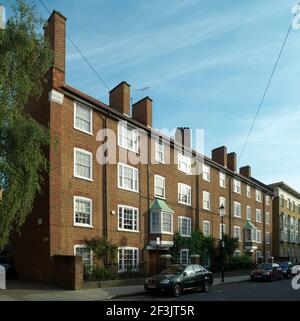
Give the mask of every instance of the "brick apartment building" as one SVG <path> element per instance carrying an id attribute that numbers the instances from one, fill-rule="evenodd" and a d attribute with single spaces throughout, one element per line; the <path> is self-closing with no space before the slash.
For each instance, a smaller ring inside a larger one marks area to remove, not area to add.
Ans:
<path id="1" fill-rule="evenodd" d="M 84 240 L 94 237 L 104 237 L 118 246 L 118 262 L 120 271 L 124 271 L 129 266 L 136 266 L 145 261 L 151 269 L 156 269 L 157 241 L 159 236 L 158 250 L 160 254 L 168 254 L 173 244 L 173 235 L 178 231 L 184 236 L 190 237 L 192 230 L 199 228 L 204 234 L 220 239 L 222 230 L 220 211 L 220 205 L 225 206 L 224 233 L 240 238 L 240 246 L 235 255 L 248 252 L 256 261 L 259 257 L 266 259 L 272 255 L 272 189 L 251 176 L 251 169 L 248 165 L 237 172 L 237 158 L 235 153 L 227 153 L 227 147 L 221 147 L 212 151 L 212 158 L 204 158 L 203 175 L 190 175 L 191 157 L 181 155 L 182 142 L 191 156 L 196 153 L 190 148 L 189 130 L 180 129 L 177 133 L 184 132 L 183 142 L 174 138 L 170 143 L 170 153 L 166 147 L 168 138 L 152 130 L 152 99 L 146 97 L 130 106 L 130 86 L 124 81 L 110 91 L 109 106 L 65 84 L 65 38 L 66 18 L 54 10 L 44 31 L 54 50 L 54 63 L 48 74 L 43 93 L 39 100 L 29 104 L 28 111 L 36 120 L 50 128 L 51 140 L 57 142 L 50 146 L 47 152 L 51 166 L 50 174 L 45 177 L 43 195 L 37 198 L 32 214 L 28 218 L 20 235 L 13 238 L 11 246 L 13 261 L 19 275 L 24 278 L 45 281 L 53 281 L 66 284 L 66 279 L 79 278 L 80 264 L 91 261 L 92 257 L 84 245 Z M 117 136 L 117 164 L 100 165 L 95 158 L 100 144 L 97 134 L 103 128 L 111 129 Z M 144 146 L 138 139 L 139 135 L 148 142 L 147 156 L 152 156 L 155 162 L 135 165 L 121 162 L 119 152 L 134 158 Z M 180 261 L 187 262 L 191 253 L 182 248 Z"/>
<path id="2" fill-rule="evenodd" d="M 269 186 L 274 189 L 273 210 L 273 253 L 274 257 L 282 259 L 288 259 L 296 262 L 300 262 L 300 193 L 283 182 L 280 182 L 269 185 Z"/>

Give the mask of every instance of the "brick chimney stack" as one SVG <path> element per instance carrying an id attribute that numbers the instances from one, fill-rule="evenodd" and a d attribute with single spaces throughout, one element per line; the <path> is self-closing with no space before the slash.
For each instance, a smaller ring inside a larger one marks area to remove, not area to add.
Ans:
<path id="1" fill-rule="evenodd" d="M 227 154 L 227 165 L 228 169 L 232 170 L 232 171 L 236 172 L 237 168 L 237 154 L 234 152 Z"/>
<path id="2" fill-rule="evenodd" d="M 57 11 L 53 11 L 46 24 L 44 28 L 44 35 L 48 40 L 53 51 L 53 83 L 54 87 L 59 87 L 65 84 L 65 72 L 66 50 L 66 18 L 61 13 Z"/>
<path id="3" fill-rule="evenodd" d="M 241 167 L 240 170 L 240 174 L 245 177 L 250 178 L 251 176 L 251 168 L 248 164 L 247 166 Z"/>
<path id="4" fill-rule="evenodd" d="M 221 146 L 221 147 L 216 148 L 213 150 L 212 151 L 212 160 L 225 167 L 227 167 L 227 148 L 225 146 Z"/>
<path id="5" fill-rule="evenodd" d="M 130 86 L 127 82 L 123 81 L 114 88 L 109 92 L 109 103 L 110 107 L 111 107 L 117 111 L 128 116 L 130 116 Z"/>
<path id="6" fill-rule="evenodd" d="M 191 131 L 189 127 L 178 127 L 176 130 L 175 137 L 175 141 L 176 141 L 183 146 L 189 148 L 191 148 Z"/>
<path id="7" fill-rule="evenodd" d="M 137 103 L 133 104 L 132 113 L 132 118 L 135 120 L 140 122 L 145 125 L 149 127 L 152 127 L 152 99 L 147 96 L 139 101 Z"/>

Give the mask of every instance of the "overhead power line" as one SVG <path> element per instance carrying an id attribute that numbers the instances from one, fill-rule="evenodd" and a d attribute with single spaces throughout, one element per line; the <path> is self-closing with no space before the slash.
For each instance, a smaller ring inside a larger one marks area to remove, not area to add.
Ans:
<path id="1" fill-rule="evenodd" d="M 297 15 L 297 13 L 295 13 L 294 17 L 289 27 L 278 55 L 274 66 L 269 78 L 261 100 L 257 110 L 253 121 L 251 125 L 244 144 L 240 154 L 239 155 L 239 159 L 240 161 L 244 153 L 248 143 L 255 124 L 258 117 L 268 91 L 275 72 L 277 68 L 280 59 L 282 55 L 284 49 L 291 30 L 293 25 L 294 20 Z"/>
<path id="2" fill-rule="evenodd" d="M 72 45 L 78 52 L 82 58 L 88 65 L 93 72 L 101 83 L 106 89 L 108 91 L 110 90 L 108 86 L 104 80 L 95 69 L 84 54 L 83 53 L 78 46 L 66 32 L 66 36 Z M 45 4 L 42 0 L 38 0 L 45 10 L 50 14 L 51 14 L 51 12 L 50 10 Z"/>

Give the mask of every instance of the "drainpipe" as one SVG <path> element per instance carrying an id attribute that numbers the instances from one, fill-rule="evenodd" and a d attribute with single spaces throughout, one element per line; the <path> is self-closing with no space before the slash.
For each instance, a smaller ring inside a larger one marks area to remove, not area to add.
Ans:
<path id="1" fill-rule="evenodd" d="M 108 166 L 106 162 L 105 162 L 103 166 L 103 236 L 105 241 L 108 241 L 108 184 L 107 175 L 108 171 L 107 168 Z M 107 118 L 108 118 L 110 114 L 110 110 L 109 109 L 105 116 L 104 121 L 104 128 L 107 129 Z M 106 254 L 105 258 L 105 262 L 103 263 L 107 264 L 108 262 L 108 258 Z M 106 153 L 105 156 L 107 156 Z"/>
<path id="2" fill-rule="evenodd" d="M 266 262 L 266 228 L 265 223 L 266 207 L 266 195 L 264 191 L 263 193 L 263 217 L 262 215 L 263 223 L 263 254 L 264 262 Z"/>

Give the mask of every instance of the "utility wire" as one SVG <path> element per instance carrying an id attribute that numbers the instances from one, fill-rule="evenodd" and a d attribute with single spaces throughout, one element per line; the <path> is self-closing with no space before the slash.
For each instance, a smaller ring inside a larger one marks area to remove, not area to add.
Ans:
<path id="1" fill-rule="evenodd" d="M 263 104 L 268 91 L 275 72 L 282 54 L 288 38 L 293 25 L 293 22 L 295 18 L 298 13 L 296 12 L 292 21 L 289 27 L 278 55 L 277 59 L 270 76 L 268 82 L 257 110 L 253 121 L 251 125 L 243 147 L 239 156 L 239 160 L 241 159 L 244 153 L 255 124 Z"/>
<path id="2" fill-rule="evenodd" d="M 98 79 L 107 90 L 108 91 L 110 90 L 108 86 L 104 80 L 95 69 L 83 53 L 77 45 L 66 32 L 66 36 L 73 46 L 78 52 L 82 58 L 88 65 L 90 68 L 94 73 Z M 45 10 L 50 14 L 52 13 L 42 0 L 38 0 Z"/>

